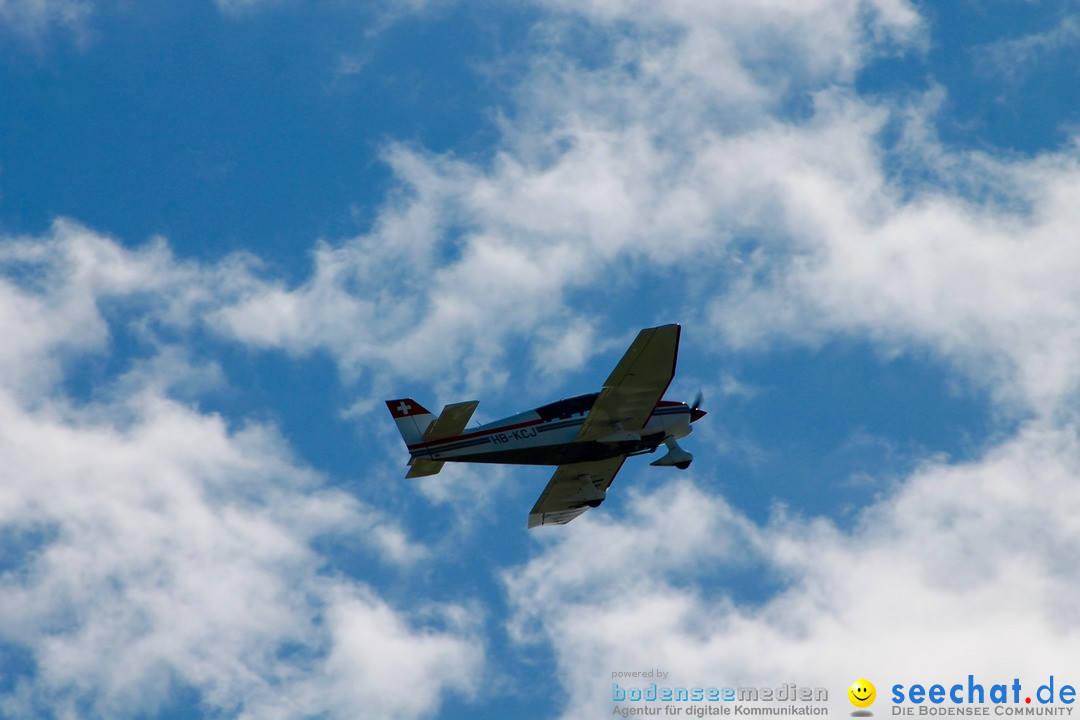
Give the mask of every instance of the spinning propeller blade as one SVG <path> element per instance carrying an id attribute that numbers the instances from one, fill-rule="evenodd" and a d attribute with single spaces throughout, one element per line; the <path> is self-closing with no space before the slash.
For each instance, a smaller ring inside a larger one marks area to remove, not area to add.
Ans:
<path id="1" fill-rule="evenodd" d="M 707 413 L 699 408 L 703 400 L 703 394 L 700 389 L 690 407 L 691 422 L 697 421 Z"/>

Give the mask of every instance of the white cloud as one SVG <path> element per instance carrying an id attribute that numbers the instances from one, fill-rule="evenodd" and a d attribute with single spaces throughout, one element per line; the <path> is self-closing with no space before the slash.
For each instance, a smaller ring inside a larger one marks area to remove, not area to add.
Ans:
<path id="1" fill-rule="evenodd" d="M 677 30 L 684 34 L 679 40 L 677 61 L 671 68 L 676 79 L 686 73 L 706 77 L 740 66 L 751 75 L 753 85 L 790 82 L 780 78 L 781 73 L 798 83 L 849 81 L 871 55 L 894 51 L 893 42 L 909 45 L 924 31 L 923 20 L 911 4 L 902 0 L 771 0 L 750 5 L 733 0 L 683 0 L 660 4 L 644 1 L 598 0 L 578 3 L 561 0 L 547 0 L 539 4 L 584 17 L 600 25 L 613 26 L 623 24 L 648 32 Z"/>
<path id="2" fill-rule="evenodd" d="M 412 717 L 430 717 L 438 706 L 443 687 L 474 688 L 476 671 L 480 664 L 479 650 L 464 646 L 459 639 L 448 633 L 419 635 L 391 609 L 362 598 L 336 603 L 328 619 L 335 635 L 341 639 L 327 659 L 326 670 L 335 680 L 330 706 L 342 717 L 362 716 L 379 718 Z M 449 613 L 443 618 L 454 630 L 474 632 L 473 623 L 462 613 Z M 298 707 L 298 715 L 308 714 L 306 707 Z M 325 692 L 320 683 L 316 683 L 315 692 Z"/>
<path id="3" fill-rule="evenodd" d="M 237 15 L 250 11 L 260 5 L 264 6 L 271 3 L 280 0 L 214 0 L 220 11 L 226 14 Z"/>
<path id="4" fill-rule="evenodd" d="M 757 228 L 783 210 L 786 158 L 770 148 L 778 141 L 802 151 L 822 138 L 839 144 L 856 132 L 855 147 L 835 159 L 836 143 L 800 161 L 838 168 L 865 149 L 885 115 L 850 103 L 846 112 L 827 113 L 803 133 L 803 124 L 787 122 L 787 100 L 851 78 L 853 72 L 882 49 L 883 37 L 910 44 L 918 39 L 922 22 L 905 2 L 776 3 L 765 12 L 729 2 L 718 8 L 709 3 L 557 5 L 562 19 L 542 21 L 536 35 L 548 43 L 519 87 L 514 115 L 502 121 L 503 143 L 490 163 L 479 165 L 394 144 L 385 155 L 399 184 L 368 235 L 316 250 L 316 268 L 308 280 L 293 289 L 271 281 L 254 284 L 214 320 L 221 332 L 260 347 L 279 347 L 295 353 L 330 351 L 347 375 L 369 372 L 376 393 L 396 379 L 444 378 L 437 389 L 448 397 L 496 389 L 507 380 L 505 346 L 524 338 L 538 358 L 544 352 L 539 340 L 563 335 L 566 328 L 601 347 L 611 339 L 584 331 L 583 304 L 602 313 L 614 311 L 606 296 L 635 288 L 637 273 L 651 265 L 691 268 L 696 275 L 721 269 L 732 259 L 724 246 L 734 233 Z M 612 44 L 612 63 L 587 68 L 574 59 L 575 47 L 565 25 L 585 22 Z M 663 310 L 665 317 L 692 312 L 705 298 L 696 295 Z M 572 349 L 563 355 L 567 371 L 579 366 L 589 354 Z M 798 62 L 777 62 L 776 53 L 793 48 Z M 793 65 L 803 70 L 789 78 L 779 68 Z M 856 161 L 873 165 L 873 156 L 862 155 Z"/>
<path id="5" fill-rule="evenodd" d="M 623 262 L 692 263 L 717 281 L 684 304 L 706 303 L 708 320 L 736 350 L 846 336 L 869 340 L 888 352 L 934 352 L 993 394 L 1005 412 L 1042 418 L 974 462 L 952 466 L 937 459 L 898 485 L 894 495 L 871 505 L 854 531 L 841 531 L 825 520 L 783 517 L 757 527 L 717 496 L 681 482 L 635 501 L 624 520 L 596 514 L 541 538 L 536 558 L 507 574 L 515 637 L 548 643 L 555 651 L 568 719 L 610 712 L 610 672 L 663 666 L 686 683 L 776 684 L 788 680 L 828 686 L 835 697 L 859 675 L 902 683 L 976 673 L 1037 683 L 1069 666 L 1077 619 L 1061 600 L 1074 592 L 1078 575 L 1067 568 L 1077 540 L 1073 521 L 1080 468 L 1070 406 L 1080 380 L 1075 202 L 1080 170 L 1072 148 L 1028 158 L 998 157 L 946 148 L 932 133 L 935 89 L 926 99 L 869 100 L 855 96 L 848 85 L 856 69 L 881 50 L 881 37 L 917 45 L 921 24 L 909 5 L 817 4 L 790 26 L 754 8 L 719 18 L 702 5 L 599 3 L 580 5 L 594 26 L 616 37 L 610 60 L 588 68 L 562 54 L 538 63 L 521 94 L 528 110 L 507 123 L 506 151 L 481 175 L 457 174 L 480 191 L 465 195 L 484 236 L 511 246 L 519 236 L 545 243 L 548 263 L 574 243 L 562 286 L 565 295 L 579 287 L 581 266 L 593 276 L 610 276 Z M 727 596 L 717 579 L 749 566 L 785 583 L 784 590 L 757 603 Z M 894 125 L 904 132 L 898 143 L 885 147 L 883 130 Z M 783 103 L 801 95 L 808 101 L 797 113 Z M 793 74 L 769 73 L 769 59 L 779 68 L 799 65 Z M 579 6 L 558 5 L 571 16 Z"/>
<path id="6" fill-rule="evenodd" d="M 847 704 L 842 690 L 861 675 L 878 684 L 879 695 L 892 683 L 962 682 L 970 672 L 990 684 L 1020 678 L 1030 693 L 1051 674 L 1066 675 L 1080 628 L 1080 617 L 1069 604 L 1080 581 L 1072 561 L 1080 541 L 1075 517 L 1080 508 L 1080 448 L 1074 431 L 1031 426 L 981 459 L 956 466 L 930 462 L 883 499 L 867 508 L 852 531 L 840 531 L 828 521 L 776 515 L 767 525 L 755 525 L 714 494 L 683 480 L 632 498 L 626 518 L 597 515 L 540 538 L 540 553 L 526 564 L 507 573 L 506 582 L 515 611 L 511 626 L 521 642 L 546 641 L 555 649 L 559 675 L 569 694 L 561 717 L 584 718 L 611 711 L 611 672 L 658 668 L 672 673 L 669 685 L 774 686 L 787 682 L 828 688 L 835 713 Z M 783 587 L 757 604 L 730 597 L 722 578 L 733 572 L 753 572 Z"/>
<path id="7" fill-rule="evenodd" d="M 230 428 L 225 420 L 177 400 L 173 389 L 199 395 L 206 384 L 227 381 L 215 365 L 194 365 L 175 342 L 247 276 L 245 262 L 237 258 L 210 269 L 174 261 L 163 241 L 132 251 L 72 223 L 59 223 L 50 236 L 0 242 L 3 353 L 0 377 L 0 526 L 8 539 L 0 581 L 0 642 L 24 649 L 34 663 L 0 704 L 6 716 L 71 715 L 87 711 L 106 716 L 154 713 L 181 689 L 191 689 L 209 709 L 250 717 L 289 717 L 325 713 L 333 717 L 420 717 L 431 713 L 448 692 L 471 693 L 484 652 L 464 609 L 447 603 L 400 609 L 389 604 L 364 583 L 340 574 L 313 546 L 324 538 L 356 545 L 354 551 L 403 572 L 429 555 L 394 520 L 351 496 L 322 486 L 324 480 L 297 460 L 274 428 L 252 422 Z M 110 335 L 130 331 L 146 345 L 144 359 L 130 358 L 130 371 L 106 378 L 90 397 L 74 400 L 63 391 L 80 362 L 113 354 Z M 387 670 L 415 692 L 386 695 L 381 690 Z"/>
<path id="8" fill-rule="evenodd" d="M 72 32 L 79 41 L 85 39 L 88 29 L 88 21 L 94 10 L 92 0 L 0 0 L 0 26 L 7 26 L 24 36 L 37 40 L 56 27 Z"/>
<path id="9" fill-rule="evenodd" d="M 777 166 L 758 174 L 746 163 L 748 185 L 773 182 L 779 199 L 773 231 L 782 238 L 778 255 L 764 255 L 766 267 L 753 265 L 713 307 L 713 320 L 732 342 L 744 346 L 768 336 L 811 337 L 840 332 L 871 338 L 888 348 L 931 347 L 1007 404 L 1045 414 L 1062 410 L 1080 380 L 1080 300 L 1074 282 L 1080 255 L 1070 237 L 1077 215 L 1069 200 L 1080 181 L 1080 168 L 1072 151 L 1025 160 L 964 159 L 947 169 L 947 182 L 990 189 L 982 201 L 931 182 L 903 197 L 874 162 L 878 154 L 871 143 L 876 122 L 836 124 L 827 134 L 800 131 L 771 139 Z M 925 154 L 946 153 L 940 146 L 927 145 L 918 149 Z"/>
<path id="10" fill-rule="evenodd" d="M 158 238 L 138 249 L 127 250 L 114 240 L 92 232 L 71 220 L 57 220 L 46 237 L 5 238 L 0 248 L 0 267 L 6 280 L 1 286 L 0 320 L 7 339 L 0 351 L 0 364 L 6 389 L 25 398 L 39 397 L 59 380 L 74 357 L 106 353 L 114 329 L 104 311 L 119 299 L 133 299 L 142 305 L 126 327 L 152 348 L 163 330 L 196 326 L 209 308 L 241 293 L 255 281 L 251 274 L 256 260 L 238 254 L 213 267 L 204 268 L 175 259 L 165 240 Z"/>
<path id="11" fill-rule="evenodd" d="M 610 672 L 658 667 L 672 672 L 675 684 L 824 685 L 842 705 L 844 687 L 860 675 L 882 682 L 936 682 L 976 675 L 1037 683 L 1068 668 L 1077 630 L 1075 614 L 1063 603 L 1080 579 L 1068 564 L 1077 543 L 1075 522 L 1080 458 L 1068 407 L 1080 381 L 1076 285 L 1075 192 L 1080 176 L 1072 149 L 1026 159 L 959 152 L 943 147 L 932 134 L 932 104 L 897 105 L 855 97 L 846 86 L 853 69 L 876 51 L 832 19 L 855 5 L 834 2 L 817 15 L 833 30 L 818 34 L 818 19 L 806 16 L 799 39 L 783 37 L 769 51 L 808 61 L 798 81 L 814 100 L 808 114 L 791 117 L 764 100 L 740 122 L 716 120 L 709 111 L 725 94 L 665 105 L 664 79 L 604 66 L 598 71 L 569 68 L 558 79 L 571 98 L 629 98 L 635 103 L 584 103 L 593 138 L 599 125 L 616 151 L 578 166 L 601 178 L 629 154 L 647 200 L 616 207 L 653 208 L 658 197 L 700 198 L 697 232 L 680 232 L 701 273 L 713 273 L 718 286 L 703 295 L 713 324 L 736 349 L 847 336 L 868 339 L 892 353 L 929 348 L 992 392 L 1009 411 L 1045 417 L 970 464 L 928 463 L 887 497 L 870 505 L 853 531 L 842 531 L 826 520 L 778 516 L 764 526 L 754 525 L 717 495 L 683 481 L 632 499 L 628 517 L 593 514 L 558 532 L 541 536 L 538 556 L 506 575 L 516 638 L 550 644 L 567 697 L 562 717 L 578 719 L 611 712 Z M 726 32 L 728 25 L 697 7 L 684 23 L 703 25 L 664 43 L 665 67 L 709 78 L 693 36 Z M 724 579 L 744 571 L 782 582 L 785 589 L 753 602 L 727 594 Z M 786 91 L 744 55 L 734 54 L 749 81 L 734 84 L 734 96 L 754 102 L 753 88 L 774 101 Z M 628 3 L 596 3 L 586 6 L 600 22 L 634 22 Z M 645 212 L 622 222 L 656 238 L 667 236 L 650 222 L 658 213 Z M 882 147 L 882 129 L 900 123 L 905 134 L 893 148 Z M 664 242 L 658 260 L 680 254 L 681 247 Z M 731 69 L 717 54 L 714 73 Z M 553 167 L 579 152 L 573 145 Z"/>
<path id="12" fill-rule="evenodd" d="M 1055 26 L 1044 31 L 1032 33 L 1018 37 L 994 42 L 976 49 L 974 53 L 976 64 L 983 72 L 1009 80 L 1014 81 L 1042 67 L 1053 66 L 1047 62 L 1053 60 L 1055 55 L 1074 49 L 1080 36 L 1080 19 L 1075 15 L 1064 15 Z"/>
<path id="13" fill-rule="evenodd" d="M 33 481 L 6 488 L 3 508 L 28 531 L 57 533 L 24 574 L 6 576 L 5 617 L 31 619 L 14 641 L 34 648 L 41 682 L 15 698 L 31 708 L 54 689 L 78 703 L 86 677 L 101 709 L 152 707 L 174 676 L 202 690 L 218 708 L 245 707 L 288 715 L 312 697 L 334 714 L 368 701 L 377 674 L 352 679 L 345 670 L 376 666 L 361 629 L 393 649 L 389 666 L 414 669 L 421 692 L 388 694 L 385 713 L 424 715 L 449 691 L 469 692 L 482 656 L 471 625 L 442 622 L 435 631 L 352 582 L 317 575 L 311 537 L 349 527 L 392 562 L 412 563 L 426 555 L 390 520 L 317 486 L 266 427 L 237 433 L 169 398 L 163 360 L 107 406 L 74 409 L 45 402 L 73 355 L 108 352 L 109 321 L 98 305 L 105 297 L 136 298 L 147 305 L 146 338 L 202 324 L 253 347 L 331 353 L 347 378 L 366 373 L 375 396 L 391 385 L 437 378 L 435 392 L 455 401 L 507 383 L 519 342 L 538 368 L 544 347 L 562 347 L 560 371 L 570 371 L 628 328 L 604 322 L 613 297 L 632 290 L 656 268 L 671 270 L 664 312 L 703 317 L 736 349 L 854 334 L 893 352 L 929 349 L 994 393 L 1008 411 L 1038 413 L 1044 420 L 967 465 L 927 464 L 847 533 L 824 521 L 782 517 L 758 527 L 713 494 L 678 483 L 636 500 L 624 522 L 596 514 L 542 538 L 539 556 L 506 576 L 519 637 L 550 641 L 568 694 L 567 717 L 596 715 L 613 669 L 663 665 L 692 682 L 772 683 L 792 679 L 839 688 L 859 675 L 889 677 L 899 673 L 1032 673 L 1063 668 L 1075 617 L 1055 598 L 1071 596 L 1077 454 L 1066 407 L 1080 380 L 1075 198 L 1080 175 L 1071 149 L 1022 160 L 948 150 L 933 138 L 932 102 L 868 100 L 853 95 L 851 79 L 872 57 L 920 45 L 924 25 L 908 2 L 820 2 L 547 4 L 560 14 L 537 31 L 544 50 L 522 82 L 495 156 L 483 164 L 393 144 L 385 154 L 398 183 L 368 235 L 315 249 L 313 275 L 295 288 L 261 276 L 250 257 L 209 269 L 177 262 L 162 242 L 134 252 L 63 222 L 49 239 L 10 244 L 3 261 L 37 269 L 4 286 L 0 323 L 14 344 L 0 351 L 13 427 L 55 443 L 8 442 L 5 450 Z M 787 589 L 757 605 L 726 596 L 703 577 L 750 564 L 785 581 Z M 580 25 L 610 43 L 610 57 L 580 63 L 571 44 Z M 101 642 L 142 662 L 101 669 L 87 659 Z M 445 477 L 420 485 L 435 503 L 453 496 Z M 900 143 L 883 148 L 881 131 L 891 123 L 904 126 Z"/>

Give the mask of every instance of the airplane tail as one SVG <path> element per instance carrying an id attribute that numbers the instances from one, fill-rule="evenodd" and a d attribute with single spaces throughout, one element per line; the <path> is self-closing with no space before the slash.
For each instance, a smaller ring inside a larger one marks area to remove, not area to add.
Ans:
<path id="1" fill-rule="evenodd" d="M 435 415 L 411 398 L 396 399 L 385 402 L 392 415 L 405 444 L 409 446 L 421 443 L 428 428 L 436 419 Z"/>
<path id="2" fill-rule="evenodd" d="M 437 418 L 412 398 L 385 401 L 406 444 L 411 447 L 417 444 L 456 435 L 463 430 L 478 404 L 477 400 L 447 405 Z M 423 451 L 410 451 L 411 457 L 409 463 L 410 469 L 406 477 L 410 478 L 438 474 L 445 461 L 431 459 L 422 457 Z"/>

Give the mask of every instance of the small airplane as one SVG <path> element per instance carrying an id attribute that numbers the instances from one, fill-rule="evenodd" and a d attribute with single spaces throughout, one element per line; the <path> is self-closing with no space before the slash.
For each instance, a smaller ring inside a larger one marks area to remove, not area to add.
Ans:
<path id="1" fill-rule="evenodd" d="M 650 465 L 688 468 L 694 457 L 676 442 L 692 432 L 691 424 L 707 414 L 700 408 L 700 393 L 692 405 L 661 399 L 674 377 L 681 326 L 672 324 L 642 330 L 598 392 L 568 398 L 467 430 L 466 426 L 478 404 L 478 400 L 447 405 L 437 417 L 409 397 L 385 402 L 411 455 L 407 478 L 435 475 L 446 462 L 468 462 L 559 466 L 528 516 L 528 527 L 566 523 L 604 502 L 607 490 L 627 457 L 655 451 L 663 443 L 668 452 Z"/>

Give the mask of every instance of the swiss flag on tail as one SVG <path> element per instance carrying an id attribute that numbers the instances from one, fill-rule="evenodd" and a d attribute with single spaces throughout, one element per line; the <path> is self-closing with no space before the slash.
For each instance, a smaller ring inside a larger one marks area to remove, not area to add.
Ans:
<path id="1" fill-rule="evenodd" d="M 412 446 L 422 442 L 426 430 L 436 420 L 435 416 L 416 401 L 410 398 L 385 401 L 406 446 Z"/>
<path id="2" fill-rule="evenodd" d="M 388 408 L 395 419 L 418 415 L 430 414 L 430 412 L 417 402 L 410 398 L 385 401 Z"/>

